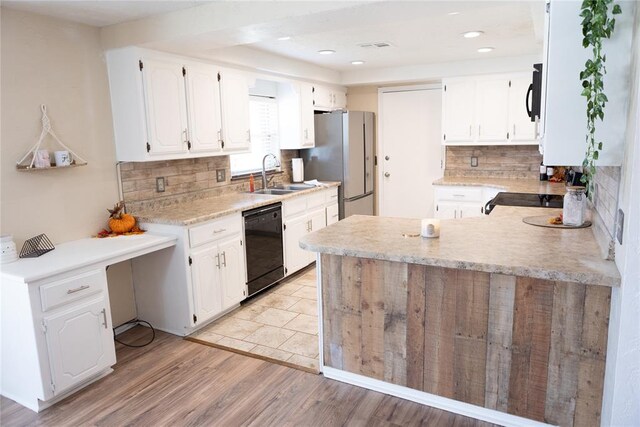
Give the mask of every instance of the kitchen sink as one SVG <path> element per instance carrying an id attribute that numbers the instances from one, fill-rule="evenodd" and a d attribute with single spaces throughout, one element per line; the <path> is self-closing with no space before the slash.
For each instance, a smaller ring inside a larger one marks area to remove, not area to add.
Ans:
<path id="1" fill-rule="evenodd" d="M 313 188 L 314 188 L 314 186 L 305 184 L 289 184 L 291 185 L 287 185 L 281 186 L 283 185 L 273 187 L 273 188 L 278 189 L 293 191 L 300 191 L 307 190 Z"/>
<path id="2" fill-rule="evenodd" d="M 255 194 L 279 195 L 283 195 L 290 194 L 296 191 L 297 190 L 293 190 L 281 188 L 269 188 L 265 189 L 256 190 L 254 193 Z"/>

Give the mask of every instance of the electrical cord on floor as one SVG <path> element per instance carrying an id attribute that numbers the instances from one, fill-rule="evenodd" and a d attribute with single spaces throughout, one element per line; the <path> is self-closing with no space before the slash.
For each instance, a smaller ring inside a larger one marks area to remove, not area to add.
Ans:
<path id="1" fill-rule="evenodd" d="M 151 339 L 147 342 L 143 344 L 139 345 L 129 344 L 123 342 L 116 338 L 115 330 L 116 328 L 113 329 L 114 339 L 117 342 L 125 346 L 135 348 L 140 348 L 146 346 L 150 344 L 154 341 L 156 335 L 155 330 L 149 322 L 142 320 L 136 319 L 127 322 L 119 327 L 126 325 L 133 324 L 146 324 L 151 329 L 152 333 Z"/>

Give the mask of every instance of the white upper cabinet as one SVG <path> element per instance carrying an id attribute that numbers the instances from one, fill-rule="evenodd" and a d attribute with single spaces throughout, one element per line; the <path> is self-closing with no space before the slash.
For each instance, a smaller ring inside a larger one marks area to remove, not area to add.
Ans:
<path id="1" fill-rule="evenodd" d="M 477 81 L 476 90 L 476 120 L 477 142 L 500 142 L 507 143 L 508 136 L 509 79 L 505 78 L 490 78 Z"/>
<path id="2" fill-rule="evenodd" d="M 248 76 L 243 72 L 225 69 L 221 73 L 221 90 L 223 125 L 223 147 L 225 152 L 249 152 L 251 147 L 250 132 L 249 101 L 249 88 L 250 86 Z"/>
<path id="3" fill-rule="evenodd" d="M 443 79 L 443 144 L 448 145 L 537 145 L 534 125 L 526 114 L 526 96 L 532 73 L 513 73 L 506 74 Z"/>
<path id="4" fill-rule="evenodd" d="M 144 97 L 147 113 L 148 151 L 152 155 L 157 154 L 188 153 L 187 120 L 185 82 L 182 64 L 171 61 L 155 60 L 145 60 L 141 67 L 144 90 Z"/>
<path id="5" fill-rule="evenodd" d="M 219 152 L 222 148 L 222 118 L 221 113 L 220 90 L 218 79 L 218 69 L 214 66 L 203 64 L 186 66 L 186 78 L 188 109 L 189 137 L 191 152 Z"/>
<path id="6" fill-rule="evenodd" d="M 543 60 L 543 98 L 541 104 L 541 140 L 544 164 L 571 166 L 581 165 L 586 151 L 585 136 L 587 132 L 586 98 L 581 96 L 582 88 L 579 73 L 585 68 L 585 63 L 592 55 L 592 48 L 582 49 L 581 2 L 551 0 L 548 6 L 545 22 L 545 46 Z M 604 111 L 604 120 L 596 122 L 596 141 L 604 143 L 599 153 L 598 166 L 621 166 L 623 158 L 628 113 L 632 43 L 634 24 L 633 2 L 639 7 L 637 2 L 621 1 L 622 13 L 615 16 L 615 28 L 610 38 L 602 41 L 602 52 L 606 57 L 606 74 L 603 78 L 604 92 L 608 99 Z"/>
<path id="7" fill-rule="evenodd" d="M 314 88 L 311 84 L 294 82 L 283 82 L 278 85 L 278 92 L 277 96 L 279 112 L 278 111 L 280 134 L 280 148 L 285 149 L 294 149 L 311 148 L 315 146 L 314 127 Z"/>
<path id="8" fill-rule="evenodd" d="M 473 143 L 474 139 L 475 80 L 445 80 L 443 94 L 443 140 L 445 144 L 458 143 Z"/>
<path id="9" fill-rule="evenodd" d="M 532 141 L 536 140 L 536 125 L 531 120 L 527 113 L 527 93 L 532 80 L 531 72 L 512 76 L 510 80 L 509 99 L 509 139 L 514 142 Z"/>
<path id="10" fill-rule="evenodd" d="M 331 111 L 343 109 L 346 109 L 346 92 L 328 87 L 315 85 L 314 88 L 314 109 L 320 111 Z"/>

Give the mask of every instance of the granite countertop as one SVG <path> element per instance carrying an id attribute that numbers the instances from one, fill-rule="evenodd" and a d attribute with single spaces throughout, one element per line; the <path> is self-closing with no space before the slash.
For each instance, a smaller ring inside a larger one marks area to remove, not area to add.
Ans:
<path id="1" fill-rule="evenodd" d="M 288 199 L 339 186 L 340 182 L 323 182 L 324 187 L 315 187 L 305 190 L 297 191 L 283 195 L 270 195 L 250 193 L 232 193 L 220 196 L 197 199 L 160 207 L 151 207 L 128 212 L 136 217 L 139 223 L 152 223 L 172 225 L 188 226 L 207 221 L 231 214 L 279 202 Z"/>
<path id="2" fill-rule="evenodd" d="M 537 215 L 555 216 L 561 214 L 561 209 L 530 208 L 497 206 L 491 215 L 473 218 L 442 220 L 440 238 L 403 237 L 403 234 L 420 234 L 420 219 L 408 219 L 367 216 L 353 216 L 302 238 L 299 245 L 304 249 L 315 252 L 461 269 L 465 269 L 543 279 L 609 286 L 620 286 L 620 276 L 614 262 L 603 260 L 591 229 L 554 229 L 529 225 L 522 222 L 523 217 Z"/>
<path id="3" fill-rule="evenodd" d="M 566 192 L 566 187 L 564 182 L 557 183 L 546 181 L 541 181 L 533 179 L 517 179 L 495 178 L 471 177 L 443 177 L 433 182 L 434 185 L 453 186 L 486 186 L 501 189 L 508 192 L 564 195 Z"/>

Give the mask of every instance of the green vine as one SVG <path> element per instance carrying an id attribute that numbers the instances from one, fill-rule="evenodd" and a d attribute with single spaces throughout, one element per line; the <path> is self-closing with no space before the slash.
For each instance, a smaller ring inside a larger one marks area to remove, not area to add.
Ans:
<path id="1" fill-rule="evenodd" d="M 592 48 L 593 57 L 586 61 L 584 70 L 580 72 L 583 90 L 581 95 L 587 98 L 587 130 L 586 139 L 587 145 L 583 167 L 583 175 L 580 181 L 585 184 L 590 198 L 593 196 L 594 178 L 596 171 L 596 163 L 603 146 L 601 141 L 597 142 L 595 137 L 596 121 L 604 119 L 604 109 L 608 99 L 604 92 L 603 78 L 606 73 L 605 61 L 607 56 L 602 53 L 602 40 L 610 38 L 615 26 L 615 20 L 613 16 L 622 13 L 619 4 L 614 4 L 610 15 L 609 7 L 613 0 L 584 0 L 581 7 L 583 41 L 582 44 L 584 48 Z"/>

